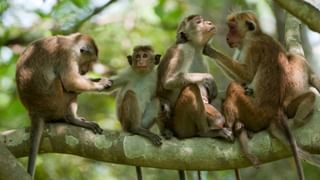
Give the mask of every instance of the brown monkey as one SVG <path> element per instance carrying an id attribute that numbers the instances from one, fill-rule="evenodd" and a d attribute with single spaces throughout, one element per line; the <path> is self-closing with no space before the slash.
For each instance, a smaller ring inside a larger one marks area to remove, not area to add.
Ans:
<path id="1" fill-rule="evenodd" d="M 206 137 L 222 137 L 231 140 L 232 136 L 228 130 L 223 127 L 224 123 L 224 118 L 216 108 L 209 104 L 212 99 L 217 95 L 217 88 L 212 75 L 208 73 L 208 68 L 202 57 L 202 51 L 204 46 L 215 33 L 215 27 L 211 21 L 205 21 L 200 15 L 192 15 L 187 17 L 182 21 L 177 30 L 177 36 L 176 43 L 168 49 L 158 68 L 158 94 L 161 100 L 167 103 L 172 111 L 170 120 L 166 124 L 167 128 L 173 132 L 178 138 L 185 138 L 197 136 Z"/>
<path id="2" fill-rule="evenodd" d="M 212 75 L 208 73 L 208 68 L 206 63 L 202 57 L 202 51 L 204 46 L 215 33 L 215 25 L 210 21 L 206 21 L 199 15 L 192 15 L 185 18 L 180 24 L 177 31 L 176 43 L 168 49 L 158 68 L 158 95 L 164 108 L 172 111 L 165 120 L 164 124 L 165 128 L 160 128 L 165 136 L 171 135 L 167 132 L 172 132 L 177 138 L 186 138 L 198 136 L 203 137 L 222 137 L 228 140 L 233 140 L 233 136 L 229 130 L 223 127 L 225 122 L 224 118 L 216 108 L 210 104 L 210 101 L 216 97 L 217 93 L 217 88 Z M 185 179 L 185 174 L 183 170 L 179 170 L 180 179 Z"/>
<path id="3" fill-rule="evenodd" d="M 71 124 L 89 129 L 96 133 L 102 133 L 103 130 L 94 122 L 87 121 L 83 118 L 77 116 L 77 97 L 81 92 L 90 91 L 103 91 L 111 86 L 111 82 L 107 79 L 103 78 L 96 82 L 89 80 L 83 76 L 91 69 L 93 63 L 97 61 L 98 51 L 97 47 L 93 39 L 87 35 L 78 33 L 67 36 L 53 36 L 38 40 L 30 44 L 28 48 L 23 52 L 18 61 L 16 68 L 16 82 L 18 93 L 23 104 L 28 111 L 31 121 L 31 141 L 28 168 L 28 172 L 32 177 L 34 174 L 36 157 L 39 147 L 44 127 L 45 122 L 54 121 L 63 119 L 67 122 Z"/>
<path id="4" fill-rule="evenodd" d="M 157 135 L 148 130 L 156 121 L 157 117 L 160 112 L 160 103 L 157 97 L 156 99 L 157 75 L 155 65 L 159 64 L 161 55 L 155 54 L 153 48 L 150 46 L 136 46 L 133 51 L 133 54 L 126 56 L 131 67 L 126 69 L 118 75 L 114 76 L 110 78 L 113 83 L 112 87 L 108 90 L 112 90 L 120 88 L 117 97 L 117 114 L 123 129 L 128 132 L 142 136 L 151 141 L 154 145 L 159 146 L 162 144 L 160 136 Z M 141 168 L 136 165 L 137 179 L 142 180 L 142 175 Z"/>
<path id="5" fill-rule="evenodd" d="M 291 100 L 297 97 L 295 95 L 290 98 L 285 97 L 287 92 L 298 92 L 298 90 L 288 90 L 291 88 L 300 88 L 298 84 L 296 86 L 291 84 L 296 82 L 290 74 L 298 73 L 294 69 L 290 70 L 290 61 L 283 47 L 275 40 L 261 31 L 255 14 L 248 12 L 239 12 L 228 15 L 227 22 L 229 27 L 229 31 L 227 35 L 227 42 L 231 48 L 239 48 L 241 52 L 240 57 L 243 63 L 234 60 L 207 46 L 204 50 L 205 54 L 213 58 L 217 58 L 218 65 L 232 78 L 240 83 L 253 84 L 253 88 L 254 96 L 247 96 L 245 90 L 241 84 L 234 82 L 229 85 L 226 93 L 227 97 L 223 108 L 228 126 L 231 127 L 238 122 L 242 123 L 246 129 L 256 132 L 264 129 L 269 128 L 271 134 L 275 136 L 292 149 L 298 173 L 300 179 L 304 179 L 303 171 L 301 165 L 298 155 L 303 151 L 298 148 L 295 140 L 291 133 L 286 120 L 285 111 L 285 102 L 287 99 L 289 109 L 293 111 L 300 107 Z M 247 136 L 246 131 L 240 131 L 240 142 L 242 146 L 247 147 Z M 296 115 L 300 116 L 302 114 L 297 111 Z"/>

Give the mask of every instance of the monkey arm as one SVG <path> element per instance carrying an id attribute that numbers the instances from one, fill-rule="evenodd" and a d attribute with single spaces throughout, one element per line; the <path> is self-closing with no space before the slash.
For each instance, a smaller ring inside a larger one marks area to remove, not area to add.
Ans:
<path id="1" fill-rule="evenodd" d="M 211 74 L 207 73 L 178 73 L 178 74 L 167 79 L 164 84 L 164 88 L 167 89 L 172 89 L 181 88 L 189 84 L 193 84 L 204 83 L 214 81 L 214 80 Z"/>
<path id="2" fill-rule="evenodd" d="M 250 73 L 248 65 L 244 63 L 240 63 L 233 59 L 214 49 L 207 45 L 204 50 L 204 54 L 208 56 L 217 60 L 216 62 L 227 75 L 231 78 L 242 83 L 249 83 L 252 81 L 253 77 L 252 73 Z"/>
<path id="3" fill-rule="evenodd" d="M 86 91 L 100 91 L 106 88 L 101 82 L 101 80 L 98 82 L 91 81 L 91 80 L 86 78 L 86 77 L 79 74 L 79 69 L 78 64 L 76 61 L 70 60 L 72 62 L 62 64 L 60 67 L 61 71 L 57 73 L 62 83 L 65 90 L 69 92 L 76 92 L 78 93 Z"/>

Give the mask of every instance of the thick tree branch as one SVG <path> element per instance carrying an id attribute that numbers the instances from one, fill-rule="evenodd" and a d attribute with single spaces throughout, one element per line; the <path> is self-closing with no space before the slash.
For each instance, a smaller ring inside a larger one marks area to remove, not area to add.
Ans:
<path id="1" fill-rule="evenodd" d="M 301 44 L 301 24 L 299 20 L 293 16 L 289 14 L 286 14 L 285 27 L 285 46 L 286 46 L 288 51 L 291 53 L 300 54 L 298 55 L 304 56 L 304 52 L 303 48 Z"/>
<path id="2" fill-rule="evenodd" d="M 16 179 L 23 180 L 31 180 L 31 177 L 26 171 L 20 164 L 16 159 L 6 147 L 3 143 L 0 142 L 0 179 L 13 180 L 18 180 Z"/>
<path id="3" fill-rule="evenodd" d="M 312 30 L 318 32 L 320 32 L 320 25 L 319 21 L 320 17 L 320 11 L 316 8 L 310 4 L 301 0 L 273 0 L 276 2 L 284 9 L 285 9 L 293 15 L 298 18 Z"/>
<path id="4" fill-rule="evenodd" d="M 220 170 L 238 168 L 250 166 L 249 162 L 241 152 L 238 141 L 234 143 L 229 143 L 222 140 L 205 138 L 194 138 L 182 140 L 173 139 L 168 141 L 164 141 L 161 147 L 154 146 L 147 140 L 139 136 L 132 136 L 126 133 L 122 133 L 113 131 L 106 131 L 101 135 L 97 135 L 88 130 L 70 125 L 62 124 L 51 124 L 46 127 L 40 151 L 42 153 L 49 153 L 53 152 L 58 153 L 72 154 L 101 161 L 122 164 L 171 169 L 183 169 L 192 170 L 196 169 L 205 170 Z M 266 130 L 255 135 L 249 142 L 249 147 L 262 163 L 273 161 L 291 156 L 291 154 L 277 139 L 270 137 Z M 310 152 L 320 154 L 320 98 L 318 98 L 314 115 L 310 118 L 310 122 L 301 128 L 294 130 L 295 136 L 300 147 Z M 29 128 L 6 131 L 0 134 L 0 142 L 5 143 L 9 150 L 17 157 L 22 157 L 27 156 L 29 147 Z"/>

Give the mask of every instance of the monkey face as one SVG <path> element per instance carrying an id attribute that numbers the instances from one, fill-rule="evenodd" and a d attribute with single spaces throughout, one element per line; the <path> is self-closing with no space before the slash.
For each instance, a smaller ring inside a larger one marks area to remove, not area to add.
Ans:
<path id="1" fill-rule="evenodd" d="M 132 64 L 131 64 L 134 71 L 141 73 L 145 73 L 149 72 L 153 70 L 155 64 L 154 60 L 155 58 L 153 54 L 149 51 L 136 51 L 138 52 L 134 52 L 132 58 Z"/>
<path id="2" fill-rule="evenodd" d="M 190 19 L 188 23 L 184 23 L 186 24 L 185 31 L 187 37 L 191 42 L 199 45 L 203 45 L 207 43 L 216 32 L 216 28 L 212 21 L 204 20 L 202 17 L 202 16 L 197 15 Z"/>
<path id="3" fill-rule="evenodd" d="M 248 34 L 259 31 L 259 27 L 257 27 L 257 20 L 254 14 L 248 12 L 244 12 L 244 13 L 233 14 L 229 16 L 228 15 L 227 26 L 228 24 L 229 31 L 226 37 L 226 40 L 228 44 L 231 48 L 240 48 L 242 44 L 242 42 Z"/>

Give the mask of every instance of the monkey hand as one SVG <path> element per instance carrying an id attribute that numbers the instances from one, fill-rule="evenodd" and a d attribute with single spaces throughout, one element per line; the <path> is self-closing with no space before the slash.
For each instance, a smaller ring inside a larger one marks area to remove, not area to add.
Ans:
<path id="1" fill-rule="evenodd" d="M 101 89 L 99 90 L 106 90 L 110 88 L 112 86 L 113 82 L 107 78 L 101 78 L 97 83 L 100 85 Z"/>
<path id="2" fill-rule="evenodd" d="M 245 95 L 250 96 L 254 96 L 254 92 L 253 89 L 248 87 L 247 84 L 242 84 L 243 88 L 244 86 Z"/>
<path id="3" fill-rule="evenodd" d="M 203 54 L 210 57 L 215 57 L 216 51 L 208 44 L 206 44 L 203 49 Z"/>

